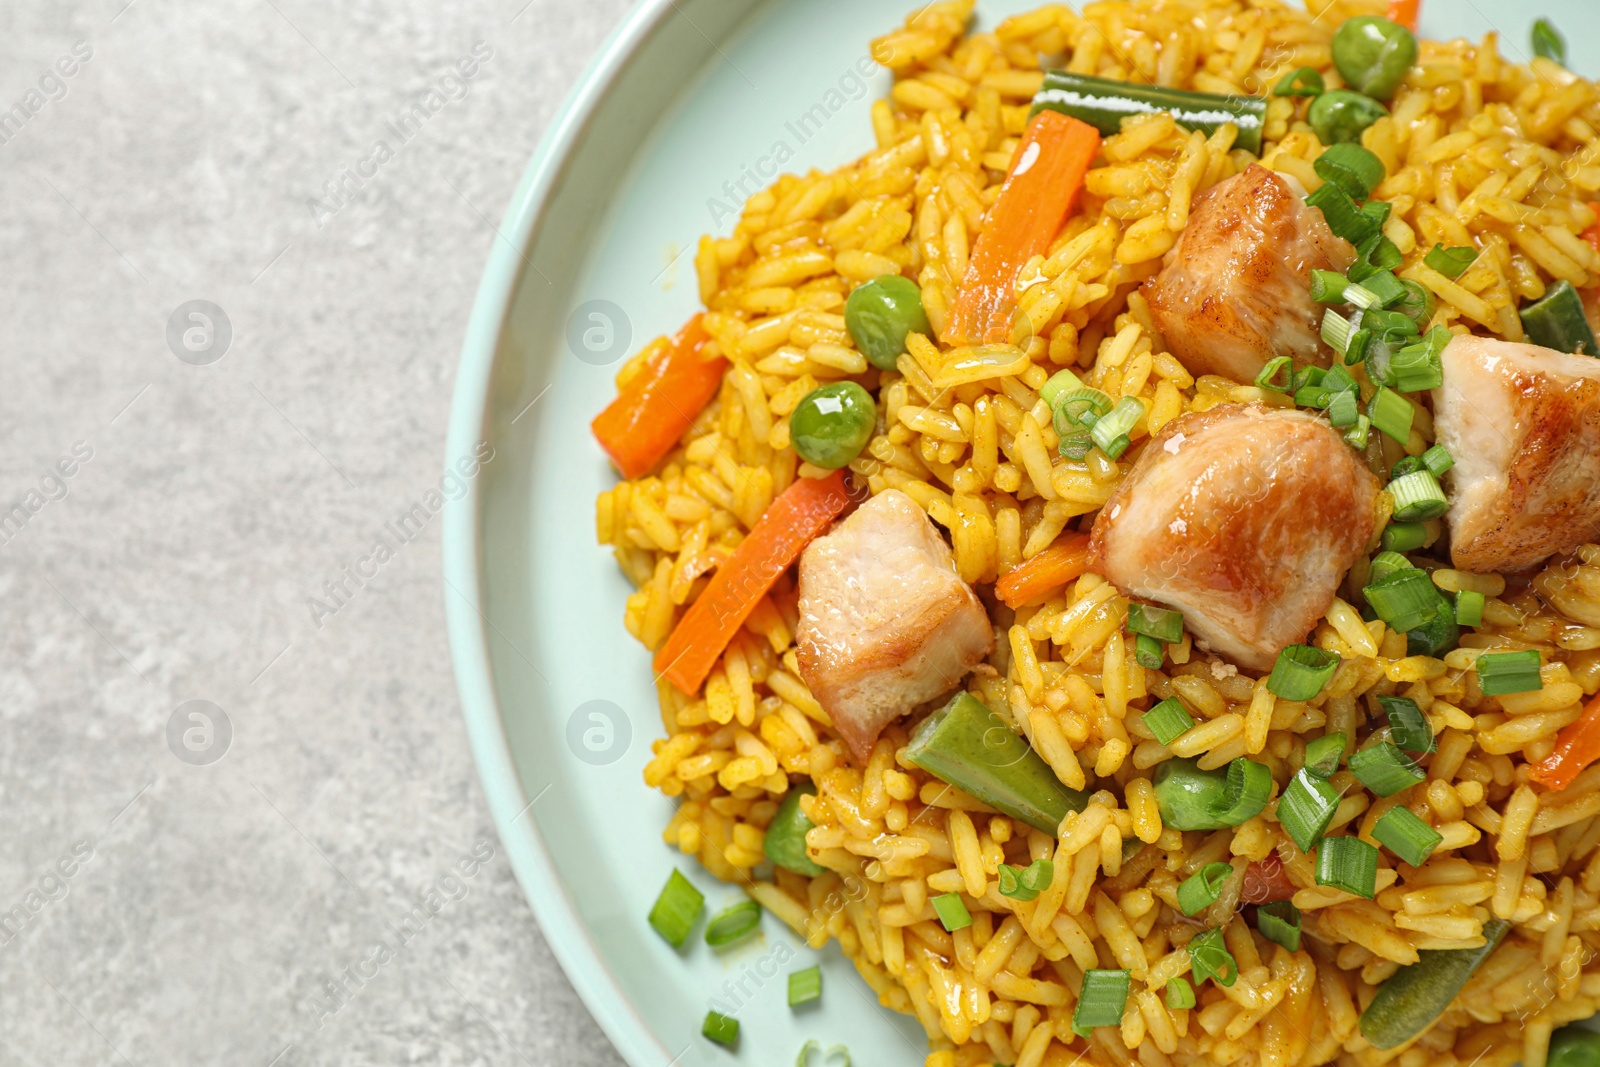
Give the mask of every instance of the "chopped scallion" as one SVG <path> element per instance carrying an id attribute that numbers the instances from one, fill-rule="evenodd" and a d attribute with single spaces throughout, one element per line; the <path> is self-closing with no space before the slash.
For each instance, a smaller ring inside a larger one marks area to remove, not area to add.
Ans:
<path id="1" fill-rule="evenodd" d="M 1531 47 L 1536 55 L 1550 60 L 1565 67 L 1567 59 L 1565 39 L 1549 19 L 1541 17 L 1535 20 L 1531 29 Z"/>
<path id="2" fill-rule="evenodd" d="M 1260 813 L 1270 798 L 1273 782 L 1270 768 L 1263 764 L 1238 756 L 1228 764 L 1225 793 L 1211 814 L 1214 819 L 1226 826 L 1236 826 Z"/>
<path id="3" fill-rule="evenodd" d="M 1222 986 L 1232 986 L 1238 978 L 1238 966 L 1236 960 L 1225 947 L 1222 930 L 1213 928 L 1197 935 L 1189 941 L 1187 947 L 1195 983 L 1200 985 L 1209 978 Z"/>
<path id="4" fill-rule="evenodd" d="M 1412 567 L 1410 561 L 1395 551 L 1385 550 L 1374 556 L 1369 566 L 1370 579 L 1375 581 L 1395 572 Z"/>
<path id="5" fill-rule="evenodd" d="M 1333 394 L 1327 405 L 1330 425 L 1340 429 L 1355 426 L 1360 416 L 1358 405 L 1359 393 L 1353 390 L 1347 390 Z"/>
<path id="6" fill-rule="evenodd" d="M 1392 353 L 1387 370 L 1386 380 L 1396 391 L 1404 393 L 1418 392 L 1438 388 L 1442 383 L 1442 365 L 1439 357 L 1443 346 L 1434 343 L 1429 339 L 1403 346 Z M 1435 327 L 1448 338 L 1448 331 Z"/>
<path id="7" fill-rule="evenodd" d="M 715 1011 L 708 1011 L 702 1026 L 702 1035 L 711 1041 L 729 1048 L 735 1047 L 738 1042 L 740 1024 L 737 1019 L 722 1014 Z"/>
<path id="8" fill-rule="evenodd" d="M 1039 389 L 1039 394 L 1053 409 L 1057 400 L 1064 395 L 1083 388 L 1083 383 L 1076 373 L 1069 369 L 1063 369 L 1054 373 Z"/>
<path id="9" fill-rule="evenodd" d="M 1355 426 L 1345 432 L 1344 439 L 1356 449 L 1366 449 L 1370 428 L 1370 421 L 1367 415 L 1363 413 L 1358 416 Z"/>
<path id="10" fill-rule="evenodd" d="M 1164 660 L 1164 645 L 1162 641 L 1144 634 L 1137 634 L 1135 642 L 1135 660 L 1141 667 L 1151 670 L 1157 670 L 1162 667 Z"/>
<path id="11" fill-rule="evenodd" d="M 1127 628 L 1131 633 L 1147 635 L 1165 643 L 1176 643 L 1182 641 L 1183 629 L 1183 613 L 1134 601 L 1129 604 Z"/>
<path id="12" fill-rule="evenodd" d="M 1325 181 L 1336 184 L 1354 200 L 1365 201 L 1383 180 L 1386 172 L 1383 162 L 1376 154 L 1355 143 L 1342 143 L 1329 146 L 1313 164 L 1315 172 Z"/>
<path id="13" fill-rule="evenodd" d="M 1101 416 L 1091 428 L 1091 435 L 1096 445 L 1111 459 L 1117 459 L 1129 445 L 1129 435 L 1134 427 L 1144 415 L 1146 410 L 1144 402 L 1134 397 L 1125 396 L 1107 413 Z"/>
<path id="14" fill-rule="evenodd" d="M 1460 632 L 1455 620 L 1453 607 L 1438 593 L 1438 609 L 1430 620 L 1406 633 L 1407 656 L 1439 657 L 1454 649 L 1459 641 Z"/>
<path id="15" fill-rule="evenodd" d="M 1414 867 L 1421 866 L 1443 840 L 1442 836 L 1408 808 L 1397 805 L 1384 813 L 1373 827 L 1372 836 L 1402 860 Z"/>
<path id="16" fill-rule="evenodd" d="M 1235 873 L 1233 867 L 1229 863 L 1215 862 L 1207 865 L 1178 885 L 1177 894 L 1178 906 L 1185 916 L 1194 916 L 1216 902 L 1226 881 Z"/>
<path id="17" fill-rule="evenodd" d="M 819 965 L 792 972 L 788 976 L 788 1003 L 791 1009 L 820 1000 L 822 991 L 822 977 Z"/>
<path id="18" fill-rule="evenodd" d="M 731 945 L 751 935 L 760 926 L 761 906 L 753 900 L 745 900 L 731 906 L 712 917 L 708 923 L 704 936 L 705 942 L 715 948 Z"/>
<path id="19" fill-rule="evenodd" d="M 1292 389 L 1293 379 L 1293 371 L 1292 356 L 1277 356 L 1267 362 L 1253 381 L 1257 387 L 1277 392 L 1287 392 Z"/>
<path id="20" fill-rule="evenodd" d="M 1337 772 L 1347 743 L 1347 735 L 1343 732 L 1334 732 L 1312 740 L 1306 743 L 1303 769 L 1318 778 L 1327 779 Z"/>
<path id="21" fill-rule="evenodd" d="M 1110 397 L 1098 389 L 1083 387 L 1059 394 L 1053 406 L 1055 414 L 1055 427 L 1058 433 L 1063 433 L 1063 424 L 1069 429 L 1074 426 L 1091 428 L 1098 419 L 1112 410 L 1113 404 Z"/>
<path id="22" fill-rule="evenodd" d="M 1511 652 L 1483 653 L 1476 659 L 1476 670 L 1480 689 L 1484 695 L 1499 695 L 1535 691 L 1543 688 L 1540 673 L 1540 655 L 1536 648 Z"/>
<path id="23" fill-rule="evenodd" d="M 1161 745 L 1168 745 L 1183 733 L 1195 725 L 1194 720 L 1176 697 L 1170 697 L 1163 700 L 1143 714 L 1143 722 Z"/>
<path id="24" fill-rule="evenodd" d="M 1305 203 L 1321 210 L 1330 229 L 1334 234 L 1358 246 L 1380 233 L 1380 225 L 1371 217 L 1362 213 L 1348 193 L 1333 182 L 1327 182 L 1306 198 Z"/>
<path id="25" fill-rule="evenodd" d="M 1408 293 L 1401 281 L 1390 271 L 1382 269 L 1361 282 L 1359 287 L 1373 294 L 1379 307 L 1386 309 L 1392 308 L 1408 297 Z"/>
<path id="26" fill-rule="evenodd" d="M 650 911 L 648 920 L 653 929 L 675 948 L 682 948 L 703 909 L 704 895 L 675 868 Z"/>
<path id="27" fill-rule="evenodd" d="M 1393 696 L 1379 696 L 1378 700 L 1386 715 L 1389 728 L 1389 740 L 1402 751 L 1425 754 L 1435 751 L 1436 741 L 1432 727 L 1419 705 L 1412 698 Z"/>
<path id="28" fill-rule="evenodd" d="M 1452 280 L 1458 279 L 1472 264 L 1478 256 L 1478 251 L 1471 247 L 1447 247 L 1437 243 L 1424 257 L 1425 265 Z"/>
<path id="29" fill-rule="evenodd" d="M 1481 625 L 1485 601 L 1484 593 L 1468 590 L 1460 590 L 1455 595 L 1455 612 L 1458 625 L 1475 627 Z"/>
<path id="30" fill-rule="evenodd" d="M 1454 464 L 1453 458 L 1443 445 L 1435 444 L 1428 448 L 1421 456 L 1422 463 L 1435 477 L 1439 477 L 1452 468 Z"/>
<path id="31" fill-rule="evenodd" d="M 1131 984 L 1131 973 L 1127 970 L 1090 969 L 1085 971 L 1071 1025 L 1074 1032 L 1081 1037 L 1088 1037 L 1091 1030 L 1101 1026 L 1116 1026 L 1121 1024 Z"/>
<path id="32" fill-rule="evenodd" d="M 1427 536 L 1427 528 L 1420 522 L 1391 522 L 1384 529 L 1381 542 L 1382 547 L 1385 551 L 1397 553 L 1410 552 L 1423 546 Z"/>
<path id="33" fill-rule="evenodd" d="M 1168 980 L 1166 987 L 1166 1000 L 1168 1008 L 1175 1010 L 1183 1010 L 1192 1009 L 1196 1003 L 1195 992 L 1189 981 L 1181 977 L 1175 977 Z"/>
<path id="34" fill-rule="evenodd" d="M 1320 72 L 1312 67 L 1306 66 L 1294 70 L 1279 80 L 1273 90 L 1273 96 L 1317 97 L 1325 91 L 1325 82 Z"/>
<path id="35" fill-rule="evenodd" d="M 1391 628 L 1402 633 L 1426 625 L 1445 605 L 1441 596 L 1425 571 L 1409 566 L 1388 574 L 1369 583 L 1363 590 L 1365 598 L 1376 614 Z"/>
<path id="36" fill-rule="evenodd" d="M 1387 488 L 1394 500 L 1393 516 L 1396 520 L 1404 522 L 1422 522 L 1442 516 L 1448 507 L 1448 501 L 1436 477 L 1428 469 L 1420 469 L 1390 482 Z"/>
<path id="37" fill-rule="evenodd" d="M 1345 291 L 1351 284 L 1343 274 L 1332 270 L 1312 269 L 1310 273 L 1311 280 L 1309 292 L 1312 300 L 1323 303 L 1335 303 L 1345 301 Z"/>
<path id="38" fill-rule="evenodd" d="M 1034 860 L 1026 869 L 1003 864 L 998 869 L 999 888 L 1002 896 L 1026 902 L 1034 900 L 1053 881 L 1054 869 L 1052 861 L 1041 858 Z"/>
<path id="39" fill-rule="evenodd" d="M 1321 339 L 1342 356 L 1346 353 L 1351 336 L 1355 329 L 1349 320 L 1328 307 L 1324 312 L 1320 331 Z"/>
<path id="40" fill-rule="evenodd" d="M 1411 403 L 1398 393 L 1386 387 L 1381 387 L 1368 403 L 1367 412 L 1372 426 L 1403 445 L 1408 441 L 1415 411 Z"/>
<path id="41" fill-rule="evenodd" d="M 1332 677 L 1340 662 L 1340 656 L 1336 653 L 1306 645 L 1289 645 L 1280 652 L 1267 683 L 1267 689 L 1276 695 L 1289 700 L 1305 701 L 1314 698 Z"/>
<path id="42" fill-rule="evenodd" d="M 1258 906 L 1256 914 L 1258 932 L 1267 939 L 1281 945 L 1292 952 L 1298 952 L 1301 944 L 1302 923 L 1300 911 L 1291 901 L 1279 901 Z"/>
<path id="43" fill-rule="evenodd" d="M 1349 761 L 1349 769 L 1367 788 L 1380 797 L 1388 797 L 1423 780 L 1425 773 L 1395 745 L 1389 742 L 1379 742 L 1353 753 Z"/>
<path id="44" fill-rule="evenodd" d="M 1377 867 L 1379 856 L 1377 848 L 1362 839 L 1352 836 L 1323 838 L 1318 848 L 1314 876 L 1316 883 L 1343 890 L 1357 896 L 1371 899 L 1375 896 Z"/>
<path id="45" fill-rule="evenodd" d="M 1323 778 L 1309 772 L 1307 768 L 1302 768 L 1292 779 L 1279 798 L 1276 815 L 1284 830 L 1295 842 L 1302 852 L 1309 854 L 1326 831 L 1341 800 L 1341 792 Z"/>
<path id="46" fill-rule="evenodd" d="M 972 925 L 972 918 L 959 893 L 953 892 L 933 897 L 932 903 L 937 916 L 945 930 L 952 933 Z"/>

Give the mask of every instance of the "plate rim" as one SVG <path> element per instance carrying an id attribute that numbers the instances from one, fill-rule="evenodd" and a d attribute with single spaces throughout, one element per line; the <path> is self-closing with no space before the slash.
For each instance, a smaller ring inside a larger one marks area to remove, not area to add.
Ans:
<path id="1" fill-rule="evenodd" d="M 457 692 L 473 758 L 495 828 L 525 899 L 563 972 L 608 1039 L 628 1064 L 667 1062 L 672 1057 L 628 999 L 594 943 L 555 868 L 546 843 L 532 818 L 517 826 L 531 805 L 520 782 L 493 682 L 482 597 L 484 575 L 480 541 L 483 494 L 481 479 L 470 479 L 467 493 L 446 502 L 440 531 L 446 627 Z M 547 127 L 503 215 L 472 306 L 458 364 L 445 443 L 445 467 L 456 457 L 469 455 L 485 435 L 492 375 L 498 348 L 522 276 L 523 252 L 543 220 L 568 157 L 585 136 L 596 112 L 628 64 L 676 9 L 673 0 L 639 0 L 601 44 Z"/>

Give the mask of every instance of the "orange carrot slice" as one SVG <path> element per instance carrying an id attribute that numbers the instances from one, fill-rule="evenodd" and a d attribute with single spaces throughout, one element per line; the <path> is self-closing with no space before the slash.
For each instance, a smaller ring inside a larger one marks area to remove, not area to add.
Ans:
<path id="1" fill-rule="evenodd" d="M 1420 11 L 1420 0 L 1389 0 L 1386 16 L 1389 20 L 1399 24 L 1414 32 L 1417 28 Z"/>
<path id="2" fill-rule="evenodd" d="M 976 242 L 941 338 L 948 344 L 1010 342 L 1016 305 L 1014 287 L 1018 273 L 1031 257 L 1046 251 L 1073 207 L 1085 175 L 1101 146 L 1100 134 L 1090 125 L 1048 109 L 1032 117 L 1017 152 L 1010 172 Z"/>
<path id="3" fill-rule="evenodd" d="M 707 361 L 701 352 L 708 338 L 698 313 L 678 332 L 670 348 L 649 362 L 590 425 L 594 435 L 625 479 L 637 478 L 653 469 L 678 443 L 684 433 L 719 390 L 728 361 L 719 357 Z"/>
<path id="4" fill-rule="evenodd" d="M 1015 608 L 1042 598 L 1082 575 L 1086 570 L 1089 536 L 1081 533 L 1066 533 L 1057 538 L 1055 542 L 1002 577 L 995 586 L 997 596 L 1010 607 Z"/>
<path id="5" fill-rule="evenodd" d="M 730 557 L 713 576 L 703 592 L 687 610 L 654 658 L 654 669 L 687 695 L 699 690 L 724 649 L 780 575 L 793 563 L 807 544 L 847 507 L 849 496 L 842 470 L 820 479 L 799 478 L 774 500 Z"/>
<path id="6" fill-rule="evenodd" d="M 1532 780 L 1554 791 L 1564 790 L 1590 764 L 1600 757 L 1600 695 L 1596 695 L 1585 707 L 1580 717 L 1562 730 L 1550 755 L 1534 767 L 1531 776 Z"/>

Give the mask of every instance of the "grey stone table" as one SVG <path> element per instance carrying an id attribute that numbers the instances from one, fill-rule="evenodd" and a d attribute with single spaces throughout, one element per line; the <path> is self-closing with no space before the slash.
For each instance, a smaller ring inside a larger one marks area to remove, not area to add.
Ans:
<path id="1" fill-rule="evenodd" d="M 390 0 L 384 4 L 280 0 L 12 0 L 0 6 L 0 791 L 0 1065 L 559 1064 L 568 1067 L 621 1063 L 559 972 L 501 855 L 468 754 L 443 631 L 437 516 L 414 521 L 382 565 L 367 562 L 387 523 L 438 489 L 447 408 L 467 312 L 500 215 L 545 125 L 625 5 L 624 0 Z"/>

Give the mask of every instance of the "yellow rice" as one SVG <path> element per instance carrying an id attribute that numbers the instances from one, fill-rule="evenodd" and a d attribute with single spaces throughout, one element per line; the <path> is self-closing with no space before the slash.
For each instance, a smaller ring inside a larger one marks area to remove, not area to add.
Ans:
<path id="1" fill-rule="evenodd" d="M 1038 607 L 990 609 L 1000 640 L 970 690 L 1011 719 L 1067 785 L 1102 787 L 1053 837 L 990 810 L 902 760 L 911 719 L 888 728 L 865 767 L 854 767 L 797 668 L 793 579 L 781 578 L 694 697 L 658 683 L 664 733 L 643 776 L 679 804 L 664 839 L 751 895 L 816 947 L 835 939 L 885 1005 L 920 1019 L 931 1043 L 926 1067 L 1216 1064 L 1543 1067 L 1551 1030 L 1600 1006 L 1600 766 L 1558 794 L 1531 789 L 1527 772 L 1600 685 L 1600 545 L 1589 545 L 1528 581 L 1437 569 L 1438 586 L 1485 593 L 1484 623 L 1441 660 L 1407 655 L 1404 637 L 1356 613 L 1363 563 L 1310 639 L 1344 658 L 1331 684 L 1306 704 L 1275 697 L 1258 681 L 1172 645 L 1167 670 L 1141 668 L 1122 634 L 1128 602 L 1090 573 Z M 627 629 L 652 650 L 778 492 L 807 471 L 788 445 L 787 414 L 817 384 L 850 377 L 877 396 L 883 429 L 850 468 L 874 492 L 900 488 L 949 533 L 961 577 L 990 584 L 1101 506 L 1129 464 L 1062 459 L 1039 387 L 1056 368 L 1075 367 L 1090 386 L 1148 404 L 1136 441 L 1183 413 L 1234 401 L 1288 402 L 1245 383 L 1192 375 L 1161 347 L 1138 292 L 1186 223 L 1193 195 L 1249 165 L 1227 128 L 1207 138 L 1153 115 L 1108 138 L 1076 214 L 1017 282 L 1024 324 L 1010 344 L 951 349 L 915 334 L 895 373 L 871 370 L 846 331 L 841 307 L 852 286 L 886 271 L 915 277 L 936 334 L 1023 129 L 1043 57 L 1076 72 L 1218 92 L 1261 93 L 1302 64 L 1333 74 L 1328 40 L 1340 21 L 1371 6 L 1311 0 L 1309 13 L 1269 0 L 1134 0 L 1042 8 L 970 34 L 971 0 L 929 5 L 872 45 L 896 77 L 889 97 L 872 105 L 876 150 L 831 172 L 784 176 L 749 200 L 731 237 L 701 239 L 695 261 L 706 330 L 731 365 L 721 391 L 657 474 L 617 485 L 598 499 L 598 533 L 637 588 L 625 607 Z M 1492 32 L 1479 41 L 1423 42 L 1418 63 L 1383 118 L 1362 138 L 1389 170 L 1376 196 L 1394 205 L 1385 231 L 1406 257 L 1401 271 L 1437 295 L 1434 324 L 1520 341 L 1517 305 L 1558 279 L 1594 285 L 1600 257 L 1582 238 L 1600 189 L 1600 92 L 1550 61 L 1505 62 Z M 1388 799 L 1347 795 L 1333 822 L 1365 836 L 1392 805 L 1403 802 L 1446 838 L 1420 870 L 1383 858 L 1374 902 L 1315 884 L 1309 865 L 1268 811 L 1228 831 L 1180 833 L 1163 827 L 1148 778 L 1169 755 L 1197 756 L 1209 768 L 1248 754 L 1285 781 L 1310 736 L 1358 728 L 1390 693 L 1416 699 L 1440 735 L 1427 782 Z M 1175 919 L 1176 884 L 1208 861 L 1243 865 L 1278 851 L 1305 915 L 1305 950 L 1289 954 L 1235 918 L 1237 888 L 1210 909 L 1242 971 L 1234 987 L 1202 986 L 1194 1010 L 1169 1010 L 1162 987 L 1190 969 L 1184 945 L 1200 926 Z M 1491 914 L 1514 922 L 1513 932 L 1436 1024 L 1399 1050 L 1373 1050 L 1355 1026 L 1376 985 L 1424 949 L 1475 946 Z M 794 774 L 812 778 L 810 852 L 829 872 L 811 879 L 763 866 L 763 833 Z M 1262 163 L 1316 189 L 1318 144 L 1299 101 L 1270 99 Z M 1127 967 L 1135 980 L 1121 1026 L 1076 1038 L 1069 1023 L 1084 969 Z M 1541 692 L 1484 698 L 1469 667 L 1482 650 L 1538 647 L 1546 662 Z M 1031 903 L 998 894 L 997 866 L 1052 858 L 1055 880 Z M 1165 747 L 1140 722 L 1142 709 L 1176 694 L 1198 725 Z M 1431 444 L 1432 418 L 1423 403 L 1404 447 L 1374 432 L 1366 456 L 1376 471 Z M 1421 263 L 1432 245 L 1478 245 L 1485 253 L 1455 282 Z M 974 924 L 951 935 L 936 921 L 931 896 L 960 892 Z M 621 369 L 620 387 L 667 341 L 659 338 Z"/>

